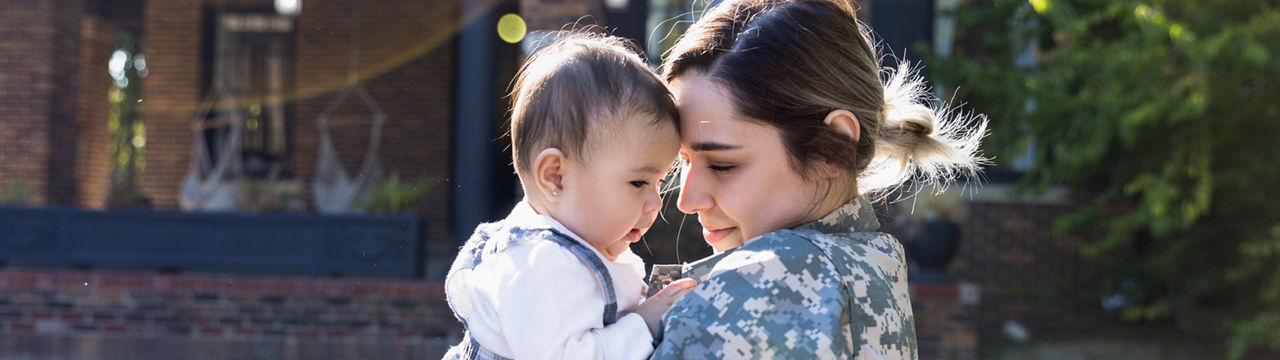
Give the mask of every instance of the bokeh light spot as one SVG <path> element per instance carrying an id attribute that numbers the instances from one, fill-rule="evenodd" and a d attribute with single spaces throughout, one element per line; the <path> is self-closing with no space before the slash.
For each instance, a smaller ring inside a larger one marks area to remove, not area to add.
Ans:
<path id="1" fill-rule="evenodd" d="M 518 14 L 509 13 L 502 16 L 499 20 L 497 26 L 498 35 L 502 40 L 512 44 L 519 43 L 525 37 L 527 29 L 525 21 Z"/>

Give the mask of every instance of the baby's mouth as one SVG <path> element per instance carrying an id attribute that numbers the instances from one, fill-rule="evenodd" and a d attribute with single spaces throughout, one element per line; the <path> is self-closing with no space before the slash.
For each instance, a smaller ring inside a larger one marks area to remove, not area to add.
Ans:
<path id="1" fill-rule="evenodd" d="M 643 233 L 640 229 L 633 228 L 628 232 L 624 238 L 626 242 L 630 243 L 634 243 L 639 241 Z"/>

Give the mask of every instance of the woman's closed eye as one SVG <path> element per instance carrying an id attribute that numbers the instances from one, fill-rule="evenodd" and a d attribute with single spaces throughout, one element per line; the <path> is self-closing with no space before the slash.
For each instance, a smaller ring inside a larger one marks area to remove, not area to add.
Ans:
<path id="1" fill-rule="evenodd" d="M 719 173 L 724 173 L 732 170 L 737 167 L 735 165 L 713 164 L 711 164 L 707 167 L 714 172 Z"/>
<path id="2" fill-rule="evenodd" d="M 725 173 L 730 171 L 737 167 L 737 165 L 713 161 L 709 161 L 706 167 L 716 173 Z M 680 154 L 677 160 L 679 167 L 686 169 L 689 167 L 694 165 L 690 157 L 683 154 Z"/>
<path id="3" fill-rule="evenodd" d="M 642 188 L 647 185 L 651 183 L 650 182 L 645 180 L 633 180 L 635 181 L 631 181 L 628 183 L 637 188 Z"/>

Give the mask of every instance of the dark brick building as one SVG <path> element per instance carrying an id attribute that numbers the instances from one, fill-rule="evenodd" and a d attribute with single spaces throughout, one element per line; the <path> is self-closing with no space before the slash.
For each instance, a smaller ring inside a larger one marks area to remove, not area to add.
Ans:
<path id="1" fill-rule="evenodd" d="M 146 77 L 140 80 L 140 120 L 145 127 L 144 168 L 138 183 L 152 210 L 174 211 L 197 139 L 193 127 L 209 109 L 203 102 L 217 75 L 213 64 L 218 57 L 242 60 L 252 69 L 263 53 L 278 64 L 256 74 L 268 81 L 272 98 L 241 99 L 283 109 L 261 127 L 273 126 L 256 150 L 268 149 L 281 171 L 280 186 L 292 189 L 307 211 L 314 211 L 309 187 L 315 173 L 319 143 L 317 119 L 354 72 L 386 116 L 378 161 L 386 174 L 395 173 L 405 180 L 423 178 L 433 184 L 416 210 L 424 221 L 422 241 L 431 249 L 449 250 L 455 242 L 452 224 L 455 104 L 458 34 L 463 25 L 462 1 L 393 0 L 374 3 L 308 0 L 296 16 L 278 14 L 272 0 L 89 1 L 75 0 L 36 1 L 0 0 L 0 117 L 0 187 L 26 204 L 42 207 L 70 206 L 106 210 L 113 162 L 107 118 L 112 117 L 110 60 L 125 36 L 138 40 L 137 52 L 145 54 Z M 98 358 L 109 352 L 128 358 L 189 358 L 190 351 L 213 343 L 229 350 L 208 352 L 203 358 L 241 358 L 263 354 L 310 358 L 387 357 L 397 353 L 429 358 L 450 340 L 458 324 L 442 305 L 438 284 L 418 280 L 344 279 L 262 275 L 132 272 L 107 269 L 75 270 L 7 266 L 0 277 L 0 356 L 64 356 Z M 332 140 L 342 165 L 352 174 L 360 170 L 366 151 L 373 117 L 367 105 L 350 98 L 331 112 Z M 227 52 L 217 44 L 216 32 L 236 32 L 244 50 Z M 0 235 L 6 249 L 23 239 Z"/>
<path id="2" fill-rule="evenodd" d="M 0 357 L 26 355 L 96 358 L 112 352 L 127 358 L 283 358 L 364 358 L 433 357 L 456 336 L 458 326 L 443 304 L 438 276 L 474 223 L 504 215 L 516 195 L 502 143 L 495 142 L 507 104 L 501 96 L 520 57 L 520 47 L 499 43 L 491 27 L 502 12 L 520 12 L 533 30 L 554 30 L 587 14 L 607 24 L 642 24 L 617 30 L 619 34 L 648 34 L 654 24 L 644 25 L 650 10 L 667 6 L 671 16 L 687 10 L 658 1 L 628 1 L 623 9 L 598 1 L 387 0 L 374 2 L 305 0 L 297 16 L 278 15 L 271 0 L 0 0 L 0 190 L 24 186 L 30 205 L 107 209 L 113 162 L 106 119 L 112 116 L 108 64 L 124 33 L 140 39 L 148 74 L 141 81 L 141 119 L 146 131 L 140 189 L 155 210 L 175 211 L 197 138 L 191 124 L 207 109 L 202 103 L 215 80 L 219 25 L 267 35 L 243 38 L 243 44 L 283 44 L 282 51 L 270 53 L 284 65 L 270 75 L 281 80 L 256 85 L 279 90 L 262 105 L 281 104 L 280 137 L 265 136 L 255 150 L 268 152 L 283 171 L 281 185 L 292 190 L 307 212 L 316 210 L 309 187 L 315 175 L 320 138 L 316 121 L 349 78 L 354 61 L 356 75 L 387 116 L 380 148 L 382 169 L 406 179 L 424 178 L 433 184 L 417 210 L 424 222 L 425 267 L 418 278 L 408 280 L 39 268 L 6 266 L 0 269 Z M 1063 198 L 1025 199 L 1000 192 L 1001 186 L 989 186 L 966 202 L 970 215 L 962 224 L 957 258 L 949 270 L 956 283 L 915 285 L 913 297 L 924 358 L 968 359 L 976 357 L 977 329 L 991 335 L 1007 320 L 1020 321 L 1036 331 L 1061 331 L 1096 323 L 1086 284 L 1079 283 L 1078 246 L 1085 240 L 1054 237 L 1050 231 L 1053 220 L 1072 209 Z M 930 19 L 934 10 L 930 1 L 864 2 L 859 15 L 899 50 L 933 35 Z M 348 98 L 331 117 L 332 140 L 344 168 L 353 173 L 362 165 L 373 119 L 367 106 Z M 670 248 L 681 215 L 669 210 L 670 228 L 648 235 L 649 246 Z M 688 216 L 680 239 L 698 239 L 697 220 Z M 906 13 L 926 20 L 899 21 Z"/>

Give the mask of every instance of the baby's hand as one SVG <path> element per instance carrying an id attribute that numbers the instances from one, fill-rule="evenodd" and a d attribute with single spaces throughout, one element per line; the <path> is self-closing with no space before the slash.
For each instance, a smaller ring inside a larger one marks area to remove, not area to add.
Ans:
<path id="1" fill-rule="evenodd" d="M 674 303 L 685 295 L 696 286 L 696 281 L 692 279 L 681 279 L 671 283 L 655 294 L 639 304 L 634 312 L 642 316 L 649 328 L 651 334 L 656 334 L 656 328 L 661 318 Z"/>

